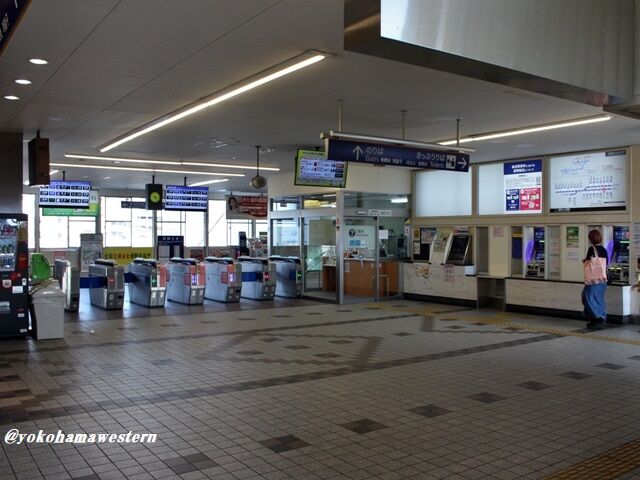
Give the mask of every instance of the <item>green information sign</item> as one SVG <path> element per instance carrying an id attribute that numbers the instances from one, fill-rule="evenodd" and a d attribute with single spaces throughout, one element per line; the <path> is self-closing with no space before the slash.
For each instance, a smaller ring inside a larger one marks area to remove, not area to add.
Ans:
<path id="1" fill-rule="evenodd" d="M 64 208 L 54 208 L 46 207 L 42 208 L 41 213 L 42 216 L 70 216 L 91 217 L 95 217 L 99 216 L 99 199 L 98 192 L 94 191 L 90 191 L 90 203 L 88 209 Z"/>

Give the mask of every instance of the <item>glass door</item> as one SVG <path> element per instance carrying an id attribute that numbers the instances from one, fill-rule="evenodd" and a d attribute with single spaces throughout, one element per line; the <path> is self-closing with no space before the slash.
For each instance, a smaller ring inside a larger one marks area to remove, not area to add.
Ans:
<path id="1" fill-rule="evenodd" d="M 336 241 L 336 220 L 334 215 L 325 217 L 307 217 L 302 219 L 303 225 L 303 237 L 302 254 L 304 270 L 304 295 L 324 300 L 337 301 L 337 284 L 336 253 L 335 249 Z"/>
<path id="2" fill-rule="evenodd" d="M 281 219 L 271 219 L 271 255 L 288 256 L 293 256 L 298 257 L 300 254 L 300 229 L 299 224 L 300 220 L 297 218 L 285 218 Z"/>
<path id="3" fill-rule="evenodd" d="M 379 255 L 378 223 L 376 217 L 345 217 L 343 227 L 341 231 L 342 249 L 341 253 L 343 264 L 342 286 L 343 300 L 345 304 L 377 301 L 379 294 L 379 276 L 378 271 Z"/>

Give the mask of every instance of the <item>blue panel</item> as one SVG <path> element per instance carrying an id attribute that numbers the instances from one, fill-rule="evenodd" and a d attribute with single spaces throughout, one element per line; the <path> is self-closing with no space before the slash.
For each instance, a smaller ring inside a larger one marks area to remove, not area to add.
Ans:
<path id="1" fill-rule="evenodd" d="M 252 271 L 254 272 L 242 272 L 242 282 L 255 282 L 259 280 L 258 276 L 258 272 Z"/>

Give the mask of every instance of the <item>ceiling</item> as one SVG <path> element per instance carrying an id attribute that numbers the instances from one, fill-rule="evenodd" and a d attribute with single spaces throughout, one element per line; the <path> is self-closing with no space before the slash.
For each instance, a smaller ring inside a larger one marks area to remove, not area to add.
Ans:
<path id="1" fill-rule="evenodd" d="M 215 92 L 307 50 L 331 52 L 331 58 L 129 142 L 107 153 L 112 156 L 254 165 L 256 144 L 264 146 L 260 164 L 292 171 L 296 148 L 320 145 L 319 133 L 337 128 L 337 99 L 343 99 L 343 131 L 400 137 L 402 108 L 407 110 L 407 138 L 429 141 L 454 137 L 456 117 L 462 119 L 462 135 L 500 130 L 593 115 L 602 112 L 599 108 L 343 50 L 343 1 L 339 0 L 193 0 L 177 3 L 173 0 L 40 0 L 32 3 L 0 61 L 0 95 L 16 94 L 20 101 L 0 100 L 0 131 L 21 131 L 28 140 L 38 131 L 51 142 L 51 162 L 83 163 L 79 160 L 63 159 L 66 152 L 100 155 L 99 148 L 115 138 L 199 98 Z M 608 122 L 470 144 L 477 151 L 471 158 L 476 162 L 639 143 L 640 122 L 622 116 Z M 67 179 L 89 179 L 102 189 L 141 189 L 152 174 L 67 167 Z M 246 177 L 211 186 L 212 190 L 250 191 L 249 182 L 256 170 L 246 170 Z M 183 174 L 157 174 L 159 183 L 183 183 Z M 26 61 L 34 56 L 49 60 L 47 66 L 34 66 Z M 34 84 L 25 87 L 13 83 L 16 78 L 29 78 Z M 189 183 L 209 178 L 188 176 Z M 211 170 L 238 173 L 242 171 L 217 168 Z"/>

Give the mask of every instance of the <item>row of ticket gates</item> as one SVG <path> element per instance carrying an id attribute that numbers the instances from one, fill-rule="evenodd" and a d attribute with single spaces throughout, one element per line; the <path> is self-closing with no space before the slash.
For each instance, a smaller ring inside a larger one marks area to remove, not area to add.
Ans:
<path id="1" fill-rule="evenodd" d="M 79 267 L 72 267 L 67 260 L 55 260 L 54 275 L 66 296 L 65 307 L 66 311 L 79 311 L 80 288 L 90 288 L 90 304 L 108 310 L 123 309 L 125 282 L 128 286 L 129 302 L 148 307 L 163 307 L 166 300 L 191 305 L 201 304 L 207 299 L 222 302 L 239 302 L 241 297 L 256 300 L 272 300 L 275 296 L 298 298 L 302 293 L 302 264 L 300 258 L 273 256 L 268 258 L 240 257 L 236 260 L 231 258 L 207 257 L 203 263 L 194 259 L 172 258 L 169 263 L 163 264 L 154 259 L 137 258 L 125 268 L 112 260 L 99 259 L 89 266 L 89 277 L 80 277 Z"/>

